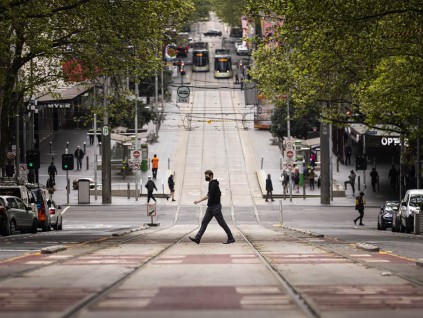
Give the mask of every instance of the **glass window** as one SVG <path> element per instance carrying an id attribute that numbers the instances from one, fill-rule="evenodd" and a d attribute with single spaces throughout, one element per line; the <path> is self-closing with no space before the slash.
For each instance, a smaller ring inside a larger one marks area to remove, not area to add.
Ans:
<path id="1" fill-rule="evenodd" d="M 17 204 L 14 198 L 9 198 L 11 197 L 7 198 L 7 201 L 11 209 L 12 208 L 17 209 Z"/>
<path id="2" fill-rule="evenodd" d="M 20 199 L 19 198 L 15 198 L 15 201 L 16 199 L 18 209 L 25 210 L 26 210 L 26 206 L 24 202 Z"/>
<path id="3" fill-rule="evenodd" d="M 420 205 L 423 201 L 423 195 L 412 195 L 410 198 L 409 206 L 410 205 L 412 207 L 420 207 Z"/>

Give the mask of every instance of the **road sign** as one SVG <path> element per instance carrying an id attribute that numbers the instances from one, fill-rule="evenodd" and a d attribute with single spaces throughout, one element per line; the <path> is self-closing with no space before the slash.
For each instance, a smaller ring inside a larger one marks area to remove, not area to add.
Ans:
<path id="1" fill-rule="evenodd" d="M 140 162 L 133 162 L 132 165 L 132 169 L 135 170 L 140 170 Z"/>
<path id="2" fill-rule="evenodd" d="M 286 150 L 292 150 L 293 148 L 293 142 L 289 141 L 287 141 L 285 145 Z"/>
<path id="3" fill-rule="evenodd" d="M 290 150 L 289 149 L 286 153 L 286 156 L 289 158 L 293 158 L 294 154 L 294 151 Z"/>
<path id="4" fill-rule="evenodd" d="M 187 99 L 190 95 L 190 89 L 188 87 L 184 86 L 181 86 L 177 88 L 177 93 L 178 97 L 182 98 L 186 98 Z"/>
<path id="5" fill-rule="evenodd" d="M 108 136 L 109 134 L 109 127 L 107 126 L 103 126 L 102 130 L 102 134 L 105 136 Z"/>
<path id="6" fill-rule="evenodd" d="M 132 154 L 133 157 L 135 158 L 139 158 L 141 154 L 139 150 L 134 150 Z"/>
<path id="7" fill-rule="evenodd" d="M 19 171 L 23 173 L 26 173 L 27 169 L 27 165 L 25 164 L 20 164 L 19 167 Z"/>
<path id="8" fill-rule="evenodd" d="M 147 216 L 156 216 L 156 204 L 147 204 Z"/>
<path id="9" fill-rule="evenodd" d="M 286 165 L 286 167 L 290 170 L 291 170 L 295 167 L 294 166 L 293 162 L 288 162 Z"/>
<path id="10" fill-rule="evenodd" d="M 177 99 L 177 103 L 188 103 L 188 98 L 186 98 L 178 97 Z"/>

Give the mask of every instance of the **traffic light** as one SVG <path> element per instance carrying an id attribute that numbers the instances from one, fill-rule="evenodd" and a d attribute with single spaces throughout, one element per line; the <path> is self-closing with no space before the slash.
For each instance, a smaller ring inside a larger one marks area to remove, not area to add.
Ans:
<path id="1" fill-rule="evenodd" d="M 74 170 L 74 155 L 72 154 L 62 154 L 62 170 Z"/>
<path id="2" fill-rule="evenodd" d="M 367 161 L 365 156 L 357 156 L 356 159 L 356 170 L 366 170 L 367 168 Z"/>
<path id="3" fill-rule="evenodd" d="M 26 151 L 26 160 L 27 168 L 30 169 L 39 169 L 40 167 L 40 151 L 35 149 L 34 150 L 30 150 Z"/>

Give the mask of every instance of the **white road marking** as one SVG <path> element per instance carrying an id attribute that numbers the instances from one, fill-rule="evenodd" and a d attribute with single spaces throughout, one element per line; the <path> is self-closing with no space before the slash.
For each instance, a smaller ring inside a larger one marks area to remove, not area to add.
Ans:
<path id="1" fill-rule="evenodd" d="M 61 214 L 63 214 L 61 215 L 65 214 L 65 212 L 71 207 L 69 206 L 68 206 L 64 208 Z"/>

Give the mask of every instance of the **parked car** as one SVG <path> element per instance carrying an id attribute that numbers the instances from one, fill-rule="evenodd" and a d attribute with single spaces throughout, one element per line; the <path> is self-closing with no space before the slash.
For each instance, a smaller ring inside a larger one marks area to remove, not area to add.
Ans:
<path id="1" fill-rule="evenodd" d="M 51 229 L 51 219 L 47 209 L 47 193 L 45 188 L 44 187 L 40 187 L 36 185 L 27 185 L 27 186 L 32 193 L 34 197 L 38 215 L 38 227 L 42 229 L 42 231 L 50 231 Z"/>
<path id="2" fill-rule="evenodd" d="M 204 33 L 205 36 L 222 36 L 222 32 L 218 30 L 211 29 Z"/>
<path id="3" fill-rule="evenodd" d="M 400 203 L 397 201 L 386 201 L 384 205 L 381 207 L 381 211 L 378 215 L 378 222 L 377 229 L 380 230 L 386 230 L 386 228 L 391 227 L 392 227 L 393 222 L 393 218 L 396 213 L 399 209 Z"/>
<path id="4" fill-rule="evenodd" d="M 35 207 L 33 194 L 28 189 L 28 188 L 22 185 L 1 185 L 0 188 L 0 195 L 9 196 L 14 196 L 19 198 L 27 205 L 32 207 L 34 212 L 37 212 L 36 205 Z"/>
<path id="5" fill-rule="evenodd" d="M 25 204 L 20 198 L 12 196 L 0 196 L 0 235 L 6 236 L 15 234 L 18 230 L 25 234 L 28 230 L 32 233 L 37 233 L 38 223 L 37 215 L 34 212 L 31 207 Z"/>
<path id="6" fill-rule="evenodd" d="M 90 189 L 94 189 L 95 187 L 95 181 L 91 178 L 76 178 L 78 179 L 74 179 L 72 184 L 73 188 L 73 189 L 77 190 L 79 186 L 79 181 L 82 180 L 88 180 L 90 183 Z"/>
<path id="7" fill-rule="evenodd" d="M 236 54 L 239 55 L 249 55 L 249 51 L 247 46 L 243 45 L 238 45 L 236 48 Z"/>
<path id="8" fill-rule="evenodd" d="M 63 225 L 62 208 L 61 206 L 56 204 L 55 201 L 48 200 L 47 203 L 49 212 L 51 219 L 51 225 L 54 230 L 62 230 Z"/>
<path id="9" fill-rule="evenodd" d="M 399 231 L 402 232 L 411 233 L 414 229 L 414 215 L 420 213 L 420 206 L 423 202 L 423 189 L 417 190 L 407 190 L 401 202 L 400 211 L 400 216 Z"/>

